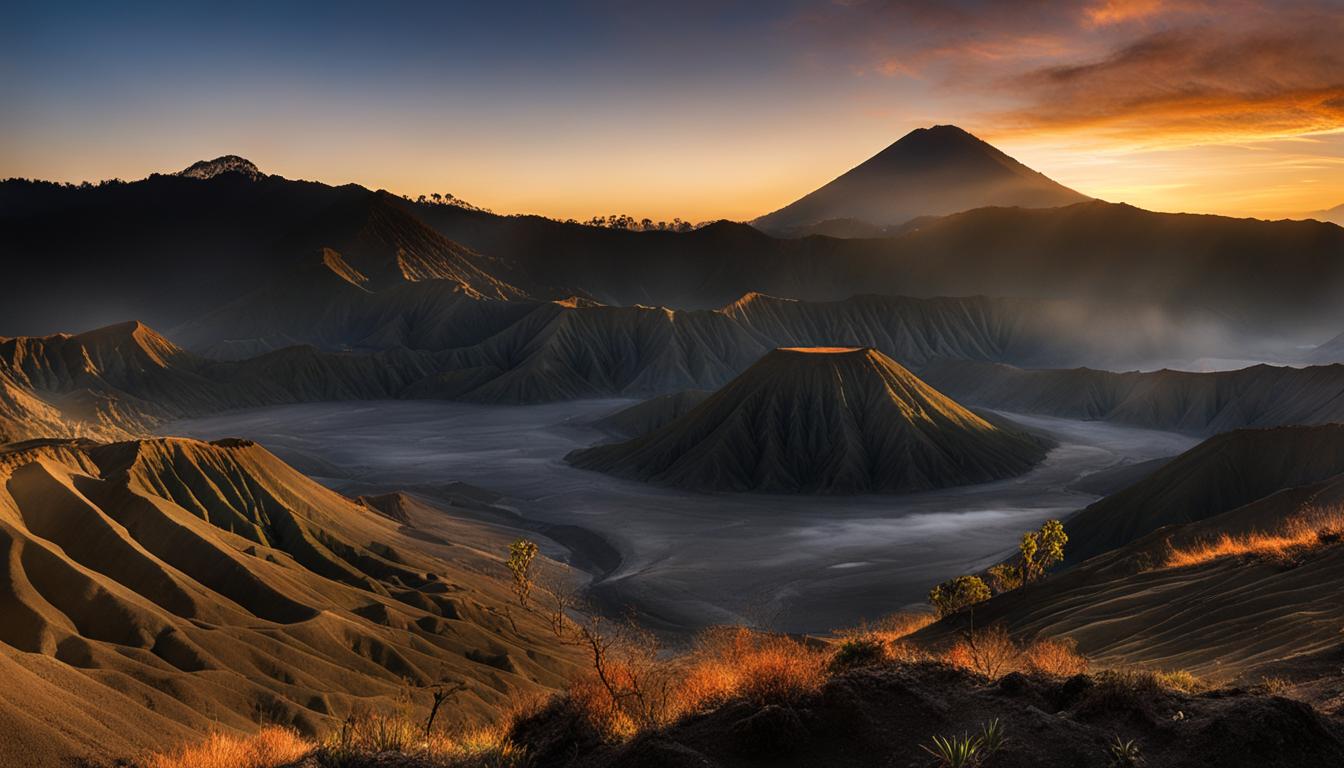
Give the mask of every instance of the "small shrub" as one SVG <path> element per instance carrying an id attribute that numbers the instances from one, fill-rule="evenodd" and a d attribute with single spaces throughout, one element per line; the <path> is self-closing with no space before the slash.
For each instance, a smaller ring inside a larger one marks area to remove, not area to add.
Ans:
<path id="1" fill-rule="evenodd" d="M 276 768 L 296 762 L 313 752 L 315 745 L 289 729 L 271 726 L 249 735 L 211 734 L 198 744 L 188 745 L 167 753 L 152 755 L 143 762 L 144 768 Z"/>
<path id="2" fill-rule="evenodd" d="M 1293 684 L 1286 679 L 1279 677 L 1275 677 L 1265 676 L 1256 687 L 1257 691 L 1272 696 L 1285 696 L 1293 689 Z"/>
<path id="3" fill-rule="evenodd" d="M 1034 672 L 1056 677 L 1070 677 L 1087 672 L 1088 664 L 1087 659 L 1076 652 L 1076 645 L 1071 639 L 1043 639 L 1034 642 L 1026 648 L 1024 655 L 1027 667 Z"/>
<path id="4" fill-rule="evenodd" d="M 881 664 L 889 659 L 887 644 L 880 638 L 873 634 L 850 637 L 844 640 L 832 656 L 829 665 L 831 671 L 839 671 Z"/>
<path id="5" fill-rule="evenodd" d="M 963 575 L 938 585 L 930 591 L 928 599 L 940 618 L 956 613 L 977 603 L 987 600 L 991 597 L 990 590 L 978 576 Z"/>
<path id="6" fill-rule="evenodd" d="M 1189 694 L 1197 693 L 1208 690 L 1211 686 L 1197 676 L 1185 670 L 1176 670 L 1167 672 L 1160 671 L 1153 673 L 1153 678 L 1157 685 L 1166 690 Z"/>
<path id="7" fill-rule="evenodd" d="M 944 654 L 943 660 L 952 665 L 973 671 L 990 678 L 998 678 L 1010 671 L 1022 669 L 1022 651 L 1012 640 L 1007 630 L 1000 625 L 995 625 L 985 629 L 970 631 Z"/>

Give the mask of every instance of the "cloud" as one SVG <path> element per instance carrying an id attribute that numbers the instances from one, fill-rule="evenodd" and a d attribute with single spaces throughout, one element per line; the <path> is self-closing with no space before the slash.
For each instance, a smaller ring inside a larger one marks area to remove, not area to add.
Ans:
<path id="1" fill-rule="evenodd" d="M 1255 140 L 1344 130 L 1344 4 L 1339 0 L 1289 0 L 1271 3 L 1247 0 L 1084 0 L 1010 3 L 955 0 L 934 4 L 904 0 L 850 0 L 811 8 L 801 25 L 834 55 L 851 57 L 847 68 L 862 76 L 921 82 L 952 104 L 978 98 L 980 111 L 958 116 L 989 135 L 1092 130 L 1103 143 L 1148 146 Z"/>
<path id="2" fill-rule="evenodd" d="M 1101 138 L 1126 140 L 1143 145 L 1179 144 L 1251 140 L 1344 130 L 1344 31 L 1344 17 L 1338 14 L 1294 14 L 1274 20 L 1262 19 L 1254 29 L 1204 25 L 1148 33 L 1100 57 L 1087 62 L 1049 65 L 1002 79 L 1000 85 L 1018 94 L 1027 105 L 997 115 L 997 121 L 1008 129 L 1038 129 L 1096 130 Z"/>

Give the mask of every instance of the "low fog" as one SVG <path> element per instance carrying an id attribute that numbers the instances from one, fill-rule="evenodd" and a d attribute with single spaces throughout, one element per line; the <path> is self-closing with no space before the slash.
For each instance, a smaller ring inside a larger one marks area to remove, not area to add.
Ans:
<path id="1" fill-rule="evenodd" d="M 1070 486 L 1082 477 L 1135 462 L 1179 453 L 1196 442 L 1186 436 L 1094 423 L 1014 415 L 1019 423 L 1053 435 L 1060 444 L 1037 470 L 1014 480 L 911 495 L 847 497 L 695 494 L 656 488 L 570 467 L 561 460 L 569 451 L 607 438 L 587 424 L 634 401 L 602 400 L 537 406 L 504 407 L 418 402 L 328 403 L 265 408 L 170 424 L 162 432 L 211 439 L 232 436 L 256 440 L 329 486 L 350 493 L 406 489 L 431 499 L 450 497 L 450 483 L 463 482 L 503 494 L 499 504 L 529 520 L 582 527 L 600 536 L 621 554 L 620 567 L 595 579 L 594 594 L 609 610 L 635 609 L 649 624 L 674 633 L 721 622 L 745 622 L 784 631 L 819 632 L 877 617 L 920 601 L 934 582 L 990 563 L 1013 547 L 1021 533 L 1046 519 L 1066 515 L 1098 498 Z"/>

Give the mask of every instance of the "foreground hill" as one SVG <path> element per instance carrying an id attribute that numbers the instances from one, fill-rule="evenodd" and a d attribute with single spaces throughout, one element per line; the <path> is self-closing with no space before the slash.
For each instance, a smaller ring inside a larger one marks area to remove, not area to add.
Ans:
<path id="1" fill-rule="evenodd" d="M 1045 457 L 1044 447 L 1026 435 L 992 425 L 931 388 L 889 358 L 870 348 L 808 348 L 777 348 L 702 403 L 656 431 L 628 442 L 576 451 L 566 459 L 575 466 L 651 482 L 705 491 L 821 492 L 826 493 L 903 492 L 994 480 L 1021 474 Z"/>
<path id="2" fill-rule="evenodd" d="M 1234 371 L 1208 372 L 1159 371 L 1118 373 L 1090 369 L 1054 370 L 1025 370 L 1006 365 L 959 360 L 937 360 L 921 369 L 921 375 L 941 390 L 972 405 L 1019 413 L 1036 413 L 1078 419 L 1099 419 L 1145 427 L 1206 435 L 1246 427 L 1263 427 L 1290 424 L 1320 424 L 1344 420 L 1344 364 L 1300 368 L 1259 365 Z"/>
<path id="3" fill-rule="evenodd" d="M 767 690 L 734 699 L 623 743 L 603 742 L 562 705 L 515 724 L 512 734 L 540 763 L 589 768 L 636 766 L 675 766 L 679 768 L 752 768 L 766 765 L 787 768 L 879 768 L 939 765 L 923 748 L 933 748 L 932 737 L 976 736 L 990 721 L 996 721 L 1004 743 L 982 765 L 994 768 L 1114 768 L 1117 764 L 1111 748 L 1118 741 L 1131 741 L 1141 765 L 1151 768 L 1227 768 L 1235 765 L 1274 768 L 1336 764 L 1344 759 L 1344 727 L 1301 702 L 1233 689 L 1194 694 L 1167 689 L 1144 675 L 1080 674 L 1064 679 L 1015 672 L 992 678 L 939 663 L 873 660 L 857 669 L 836 672 L 811 691 Z"/>
<path id="4" fill-rule="evenodd" d="M 108 444 L 43 440 L 0 450 L 0 532 L 9 576 L 0 589 L 6 620 L 0 624 L 0 660 L 8 683 L 0 691 L 0 751 L 30 767 L 66 765 L 75 758 L 118 758 L 218 729 L 250 729 L 263 722 L 292 725 L 311 734 L 329 729 L 358 706 L 391 706 L 407 694 L 421 704 L 430 697 L 424 687 L 445 680 L 467 685 L 445 716 L 468 723 L 495 716 L 513 695 L 559 686 L 573 668 L 565 651 L 532 642 L 546 632 L 535 617 L 521 616 L 516 632 L 502 613 L 510 595 L 497 559 L 505 541 L 481 529 L 464 545 L 428 539 L 374 507 L 387 508 L 386 502 L 355 503 L 314 483 L 251 442 L 162 439 Z M 489 540 L 491 552 L 474 548 Z"/>
<path id="5" fill-rule="evenodd" d="M 754 220 L 752 224 L 764 231 L 787 236 L 820 224 L 842 220 L 866 223 L 873 228 L 899 226 L 919 216 L 940 216 L 986 206 L 1045 208 L 1081 203 L 1089 198 L 1047 178 L 956 126 L 941 125 L 914 130 L 886 149 L 822 187 L 783 208 Z"/>

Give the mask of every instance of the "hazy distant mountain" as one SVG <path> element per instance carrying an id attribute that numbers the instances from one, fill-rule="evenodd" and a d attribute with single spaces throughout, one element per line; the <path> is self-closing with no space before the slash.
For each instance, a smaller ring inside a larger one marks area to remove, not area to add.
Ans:
<path id="1" fill-rule="evenodd" d="M 967 404 L 1011 412 L 1045 414 L 1064 418 L 1114 421 L 1143 427 L 1206 435 L 1248 427 L 1268 427 L 1292 424 L 1309 425 L 1344 421 L 1344 365 L 1325 365 L 1300 368 L 1258 365 L 1238 370 L 1201 373 L 1168 370 L 1118 373 L 1084 368 L 1064 370 L 1025 370 L 1006 365 L 959 360 L 940 360 L 921 369 L 921 375 L 934 386 Z"/>
<path id="2" fill-rule="evenodd" d="M 1022 474 L 1045 456 L 1045 448 L 1036 439 L 985 421 L 925 384 L 903 367 L 871 348 L 777 348 L 700 404 L 659 429 L 631 441 L 576 451 L 566 459 L 576 466 L 655 483 L 703 491 L 812 492 L 819 493 L 906 492 L 988 481 Z"/>
<path id="3" fill-rule="evenodd" d="M 155 175 L 141 181 L 80 188 L 20 180 L 0 182 L 0 255 L 4 256 L 6 284 L 24 288 L 7 292 L 0 304 L 0 334 L 38 334 L 100 326 L 136 317 L 156 327 L 170 328 L 278 279 L 325 246 L 337 251 L 351 267 L 377 285 L 431 278 L 456 280 L 470 293 L 513 298 L 526 292 L 510 282 L 509 266 L 450 241 L 407 211 L 401 199 L 355 186 L 336 187 L 239 172 L 252 165 L 238 157 L 234 163 L 211 161 L 187 169 L 192 175 Z"/>
<path id="4" fill-rule="evenodd" d="M 1208 346 L 1211 321 L 1242 341 L 1275 334 L 1322 338 L 1343 328 L 1344 229 L 1312 221 L 1263 221 L 1157 213 L 1096 201 L 1049 209 L 982 208 L 899 227 L 897 236 L 872 239 L 775 239 L 747 225 L 722 222 L 687 233 L 626 231 L 563 223 L 533 216 L 502 216 L 450 205 L 417 204 L 352 185 L 341 187 L 225 172 L 206 179 L 156 175 L 142 181 L 81 188 L 20 180 L 0 182 L 0 253 L 11 289 L 0 303 L 0 334 L 38 334 L 100 326 L 134 317 L 168 330 L 284 280 L 328 248 L 379 292 L 394 286 L 440 278 L 460 286 L 464 295 L 510 298 L 526 292 L 544 298 L 580 294 L 613 306 L 639 304 L 696 309 L 718 308 L 751 291 L 814 301 L 838 300 L 862 293 L 938 296 L 1046 297 L 1123 307 L 1129 312 L 1127 325 L 1145 333 L 1181 333 Z M 289 299 L 300 306 L 314 301 L 298 282 Z"/>
<path id="5" fill-rule="evenodd" d="M 988 206 L 1042 208 L 1081 203 L 1089 198 L 1038 173 L 956 126 L 942 125 L 914 130 L 870 159 L 813 192 L 783 208 L 754 220 L 752 224 L 767 232 L 783 235 L 817 233 L 838 236 L 871 236 L 882 233 L 883 228 L 898 226 L 919 216 L 942 215 Z"/>
<path id="6" fill-rule="evenodd" d="M 721 306 L 750 291 L 816 301 L 840 299 L 864 292 L 930 297 L 974 295 L 1065 298 L 1126 304 L 1134 308 L 1128 324 L 1156 330 L 1161 324 L 1188 334 L 1202 314 L 1232 327 L 1243 341 L 1271 333 L 1306 334 L 1310 323 L 1317 338 L 1344 327 L 1344 307 L 1337 299 L 1344 291 L 1344 229 L 1312 221 L 1265 221 L 1198 215 L 1156 213 L 1124 205 L 1093 201 L 1052 209 L 983 208 L 929 220 L 892 238 L 850 240 L 819 237 L 779 240 L 746 225 L 721 222 L 689 233 L 639 232 L 595 228 L 527 216 L 506 217 L 444 205 L 414 205 L 413 210 L 442 234 L 479 252 L 510 260 L 539 284 L 576 286 L 608 304 L 640 303 L 688 308 Z"/>
<path id="7" fill-rule="evenodd" d="M 1307 214 L 1307 217 L 1344 226 L 1344 203 L 1332 208 Z"/>

